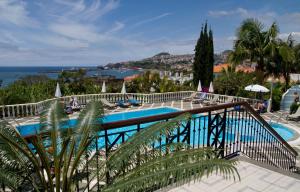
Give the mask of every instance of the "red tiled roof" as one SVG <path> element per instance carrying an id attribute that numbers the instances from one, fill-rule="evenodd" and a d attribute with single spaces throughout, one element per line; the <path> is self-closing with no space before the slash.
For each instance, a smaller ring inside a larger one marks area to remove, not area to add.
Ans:
<path id="1" fill-rule="evenodd" d="M 224 68 L 225 70 L 231 65 L 227 63 L 222 63 L 224 64 L 221 64 L 214 66 L 213 71 L 215 73 L 221 73 Z"/>

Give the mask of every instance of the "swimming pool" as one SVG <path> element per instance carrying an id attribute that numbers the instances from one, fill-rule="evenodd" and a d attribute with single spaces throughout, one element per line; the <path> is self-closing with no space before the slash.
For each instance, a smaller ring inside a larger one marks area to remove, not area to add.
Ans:
<path id="1" fill-rule="evenodd" d="M 148 116 L 164 114 L 178 111 L 178 109 L 169 107 L 158 107 L 160 108 L 155 108 L 143 110 L 139 110 L 127 112 L 121 112 L 105 115 L 103 119 L 103 123 L 106 123 L 118 121 L 131 119 L 136 118 L 146 117 Z M 39 131 L 40 127 L 41 126 L 37 123 L 35 124 L 30 124 L 18 126 L 17 127 L 18 130 L 22 136 L 34 135 L 35 134 Z M 70 119 L 68 123 L 68 127 L 74 127 L 72 126 L 76 125 L 77 121 L 76 119 Z M 64 128 L 68 128 L 64 126 L 63 126 L 61 127 Z M 126 128 L 120 128 L 124 130 Z"/>
<path id="2" fill-rule="evenodd" d="M 179 111 L 179 109 L 168 107 L 158 107 L 160 108 L 155 108 L 143 110 L 139 110 L 127 112 L 122 112 L 111 114 L 105 115 L 103 119 L 104 124 L 105 123 L 113 122 L 117 121 L 150 116 L 164 114 Z M 206 117 L 196 119 L 196 120 L 191 122 L 191 127 L 193 134 L 198 134 L 195 137 L 191 134 L 191 142 L 195 143 L 206 142 L 207 138 L 205 131 L 205 129 L 208 125 L 207 122 L 208 122 Z M 239 121 L 239 123 L 232 119 L 228 119 L 227 124 L 227 131 L 226 140 L 228 141 L 236 139 L 238 131 L 242 133 L 244 132 L 240 130 L 237 131 L 235 127 L 243 127 L 247 129 L 248 124 L 244 121 Z M 294 131 L 285 126 L 281 124 L 275 123 L 271 123 L 271 125 L 275 130 L 280 135 L 287 141 L 293 139 L 295 135 Z M 131 126 L 129 126 L 116 129 L 108 130 L 109 135 L 112 140 L 118 136 L 117 133 L 124 131 L 126 131 L 125 140 L 129 137 L 136 133 L 137 128 L 136 124 Z M 38 124 L 31 124 L 27 125 L 18 126 L 17 128 L 22 136 L 34 135 L 39 131 L 40 125 Z M 252 138 L 251 133 L 247 133 L 243 135 L 238 135 L 238 136 L 245 140 L 251 140 Z M 72 127 L 76 125 L 77 119 L 71 119 L 68 123 L 68 127 Z M 141 128 L 144 128 L 148 126 L 153 123 L 144 123 L 146 124 L 141 124 Z M 98 134 L 103 136 L 103 130 Z M 238 123 L 241 126 L 237 126 Z M 61 128 L 66 128 L 65 126 Z"/>

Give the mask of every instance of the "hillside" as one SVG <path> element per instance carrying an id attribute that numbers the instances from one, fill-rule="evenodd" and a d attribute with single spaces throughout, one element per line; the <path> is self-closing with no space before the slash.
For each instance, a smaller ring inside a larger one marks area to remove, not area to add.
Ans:
<path id="1" fill-rule="evenodd" d="M 180 70 L 178 69 L 187 70 L 191 70 L 192 64 L 194 60 L 194 54 L 173 55 L 169 53 L 165 52 L 161 52 L 151 57 L 136 61 L 130 61 L 114 63 L 107 64 L 105 67 L 110 68 L 131 68 L 135 67 L 136 68 L 151 69 L 166 70 L 175 69 Z M 223 53 L 219 54 L 215 54 L 215 63 L 222 63 L 226 61 L 228 55 L 228 51 L 224 51 L 224 55 Z"/>

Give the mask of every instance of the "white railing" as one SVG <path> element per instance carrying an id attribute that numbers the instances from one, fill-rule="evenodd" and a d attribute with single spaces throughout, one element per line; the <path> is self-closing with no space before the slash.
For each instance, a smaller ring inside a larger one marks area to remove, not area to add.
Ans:
<path id="1" fill-rule="evenodd" d="M 189 97 L 193 91 L 181 91 L 179 92 L 153 93 L 152 94 L 132 93 L 127 93 L 126 95 L 119 93 L 108 93 L 94 94 L 76 95 L 76 99 L 77 98 L 80 105 L 86 105 L 89 101 L 94 100 L 106 99 L 110 102 L 116 102 L 120 100 L 125 100 L 127 96 L 135 99 L 143 103 L 156 103 L 168 101 L 180 100 L 185 97 Z M 40 114 L 43 109 L 44 109 L 48 102 L 54 101 L 57 98 L 53 98 L 35 103 L 31 103 L 10 105 L 4 105 L 0 106 L 0 118 L 19 118 L 23 117 L 36 116 Z M 238 97 L 234 97 L 234 101 L 246 101 L 252 104 L 258 101 L 253 99 Z M 226 101 L 229 96 L 225 95 L 219 95 L 218 101 L 221 103 Z M 67 103 L 70 101 L 72 96 L 65 96 L 58 99 Z M 212 99 L 215 94 L 207 93 L 207 99 Z"/>
<path id="2" fill-rule="evenodd" d="M 230 97 L 234 97 L 233 102 L 243 102 L 241 101 L 247 102 L 251 105 L 253 105 L 259 102 L 262 102 L 262 100 L 249 98 L 242 97 L 232 96 L 224 95 L 209 93 L 208 92 L 206 98 L 210 100 L 214 98 L 215 95 L 219 95 L 218 99 L 217 101 L 221 103 L 225 103 L 229 98 Z"/>
<path id="3" fill-rule="evenodd" d="M 153 93 L 153 94 L 129 93 L 125 95 L 120 93 L 108 93 L 94 94 L 76 95 L 76 99 L 77 98 L 80 105 L 85 105 L 91 100 L 107 99 L 110 102 L 116 102 L 120 100 L 125 100 L 127 96 L 135 99 L 143 103 L 148 103 L 161 102 L 175 100 L 179 100 L 185 97 L 190 96 L 193 91 L 181 91 L 179 92 Z M 0 106 L 0 118 L 19 118 L 24 117 L 35 116 L 39 115 L 42 110 L 44 109 L 48 102 L 55 100 L 57 98 L 53 98 L 35 103 L 18 104 L 12 105 L 4 105 Z M 66 96 L 59 98 L 61 101 L 68 102 L 70 101 L 72 96 Z"/>

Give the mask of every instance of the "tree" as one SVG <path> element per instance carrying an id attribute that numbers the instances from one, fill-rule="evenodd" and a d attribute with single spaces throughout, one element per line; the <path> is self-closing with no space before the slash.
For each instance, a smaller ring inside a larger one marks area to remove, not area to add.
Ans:
<path id="1" fill-rule="evenodd" d="M 276 45 L 276 38 L 278 34 L 278 27 L 275 22 L 265 31 L 262 23 L 255 19 L 247 19 L 242 22 L 240 27 L 238 28 L 236 36 L 238 37 L 234 44 L 234 50 L 230 56 L 230 61 L 234 64 L 239 64 L 246 60 L 257 63 L 256 71 L 259 82 L 261 83 L 263 82 L 266 68 L 266 63 L 268 58 L 272 56 Z"/>
<path id="2" fill-rule="evenodd" d="M 57 191 L 68 192 L 75 191 L 75 184 L 80 175 L 85 173 L 86 169 L 79 166 L 84 166 L 85 155 L 90 154 L 94 149 L 92 141 L 96 141 L 99 131 L 101 130 L 100 121 L 102 114 L 102 108 L 100 103 L 96 102 L 92 102 L 87 105 L 83 112 L 80 113 L 77 124 L 71 128 L 61 128 L 61 126 L 67 126 L 69 121 L 64 114 L 60 103 L 56 101 L 51 103 L 41 118 L 41 129 L 36 136 L 29 140 L 24 139 L 15 128 L 4 121 L 1 121 L 0 136 L 0 182 L 14 191 L 27 191 L 31 190 L 40 191 L 48 191 L 52 192 Z M 225 174 L 227 176 L 239 176 L 235 167 L 235 161 L 231 160 L 220 159 L 216 157 L 216 153 L 210 149 L 190 149 L 190 146 L 182 143 L 174 143 L 151 149 L 151 153 L 149 150 L 154 143 L 159 142 L 161 137 L 166 137 L 171 133 L 177 131 L 178 125 L 183 124 L 192 117 L 188 114 L 184 114 L 166 122 L 161 122 L 154 124 L 130 137 L 128 141 L 123 144 L 115 151 L 110 154 L 107 159 L 100 162 L 100 170 L 92 169 L 98 174 L 97 178 L 104 181 L 109 181 L 99 190 L 104 191 L 147 191 L 157 189 L 175 183 L 178 185 L 195 179 L 199 179 L 205 175 L 210 175 L 214 171 Z"/>
<path id="3" fill-rule="evenodd" d="M 212 30 L 210 29 L 208 33 L 207 24 L 206 22 L 204 28 L 202 27 L 201 31 L 200 36 L 195 47 L 195 56 L 193 66 L 193 73 L 194 77 L 193 82 L 196 87 L 199 81 L 200 79 L 202 84 L 202 85 L 208 87 L 210 83 L 213 79 L 213 70 L 214 58 L 213 37 Z"/>
<path id="4" fill-rule="evenodd" d="M 280 40 L 282 39 L 277 39 L 272 50 L 272 52 L 271 56 L 268 61 L 267 66 L 267 74 L 270 75 L 277 77 L 283 77 L 285 81 L 285 84 L 284 89 L 287 90 L 289 86 L 290 80 L 290 73 L 294 71 L 297 71 L 298 66 L 297 65 L 297 46 L 294 45 L 294 41 L 292 35 L 289 35 L 286 41 Z"/>
<path id="5" fill-rule="evenodd" d="M 300 43 L 296 45 L 295 45 L 294 49 L 295 53 L 295 71 L 296 73 L 300 73 Z"/>
<path id="6" fill-rule="evenodd" d="M 249 91 L 245 91 L 244 88 L 245 87 L 250 84 L 255 84 L 256 81 L 255 78 L 256 77 L 254 73 L 246 73 L 238 71 L 236 71 L 234 67 L 228 67 L 227 69 L 223 69 L 223 70 L 219 76 L 215 78 L 214 83 L 214 87 L 216 92 L 220 94 L 230 95 L 246 97 L 249 97 L 250 92 Z"/>

